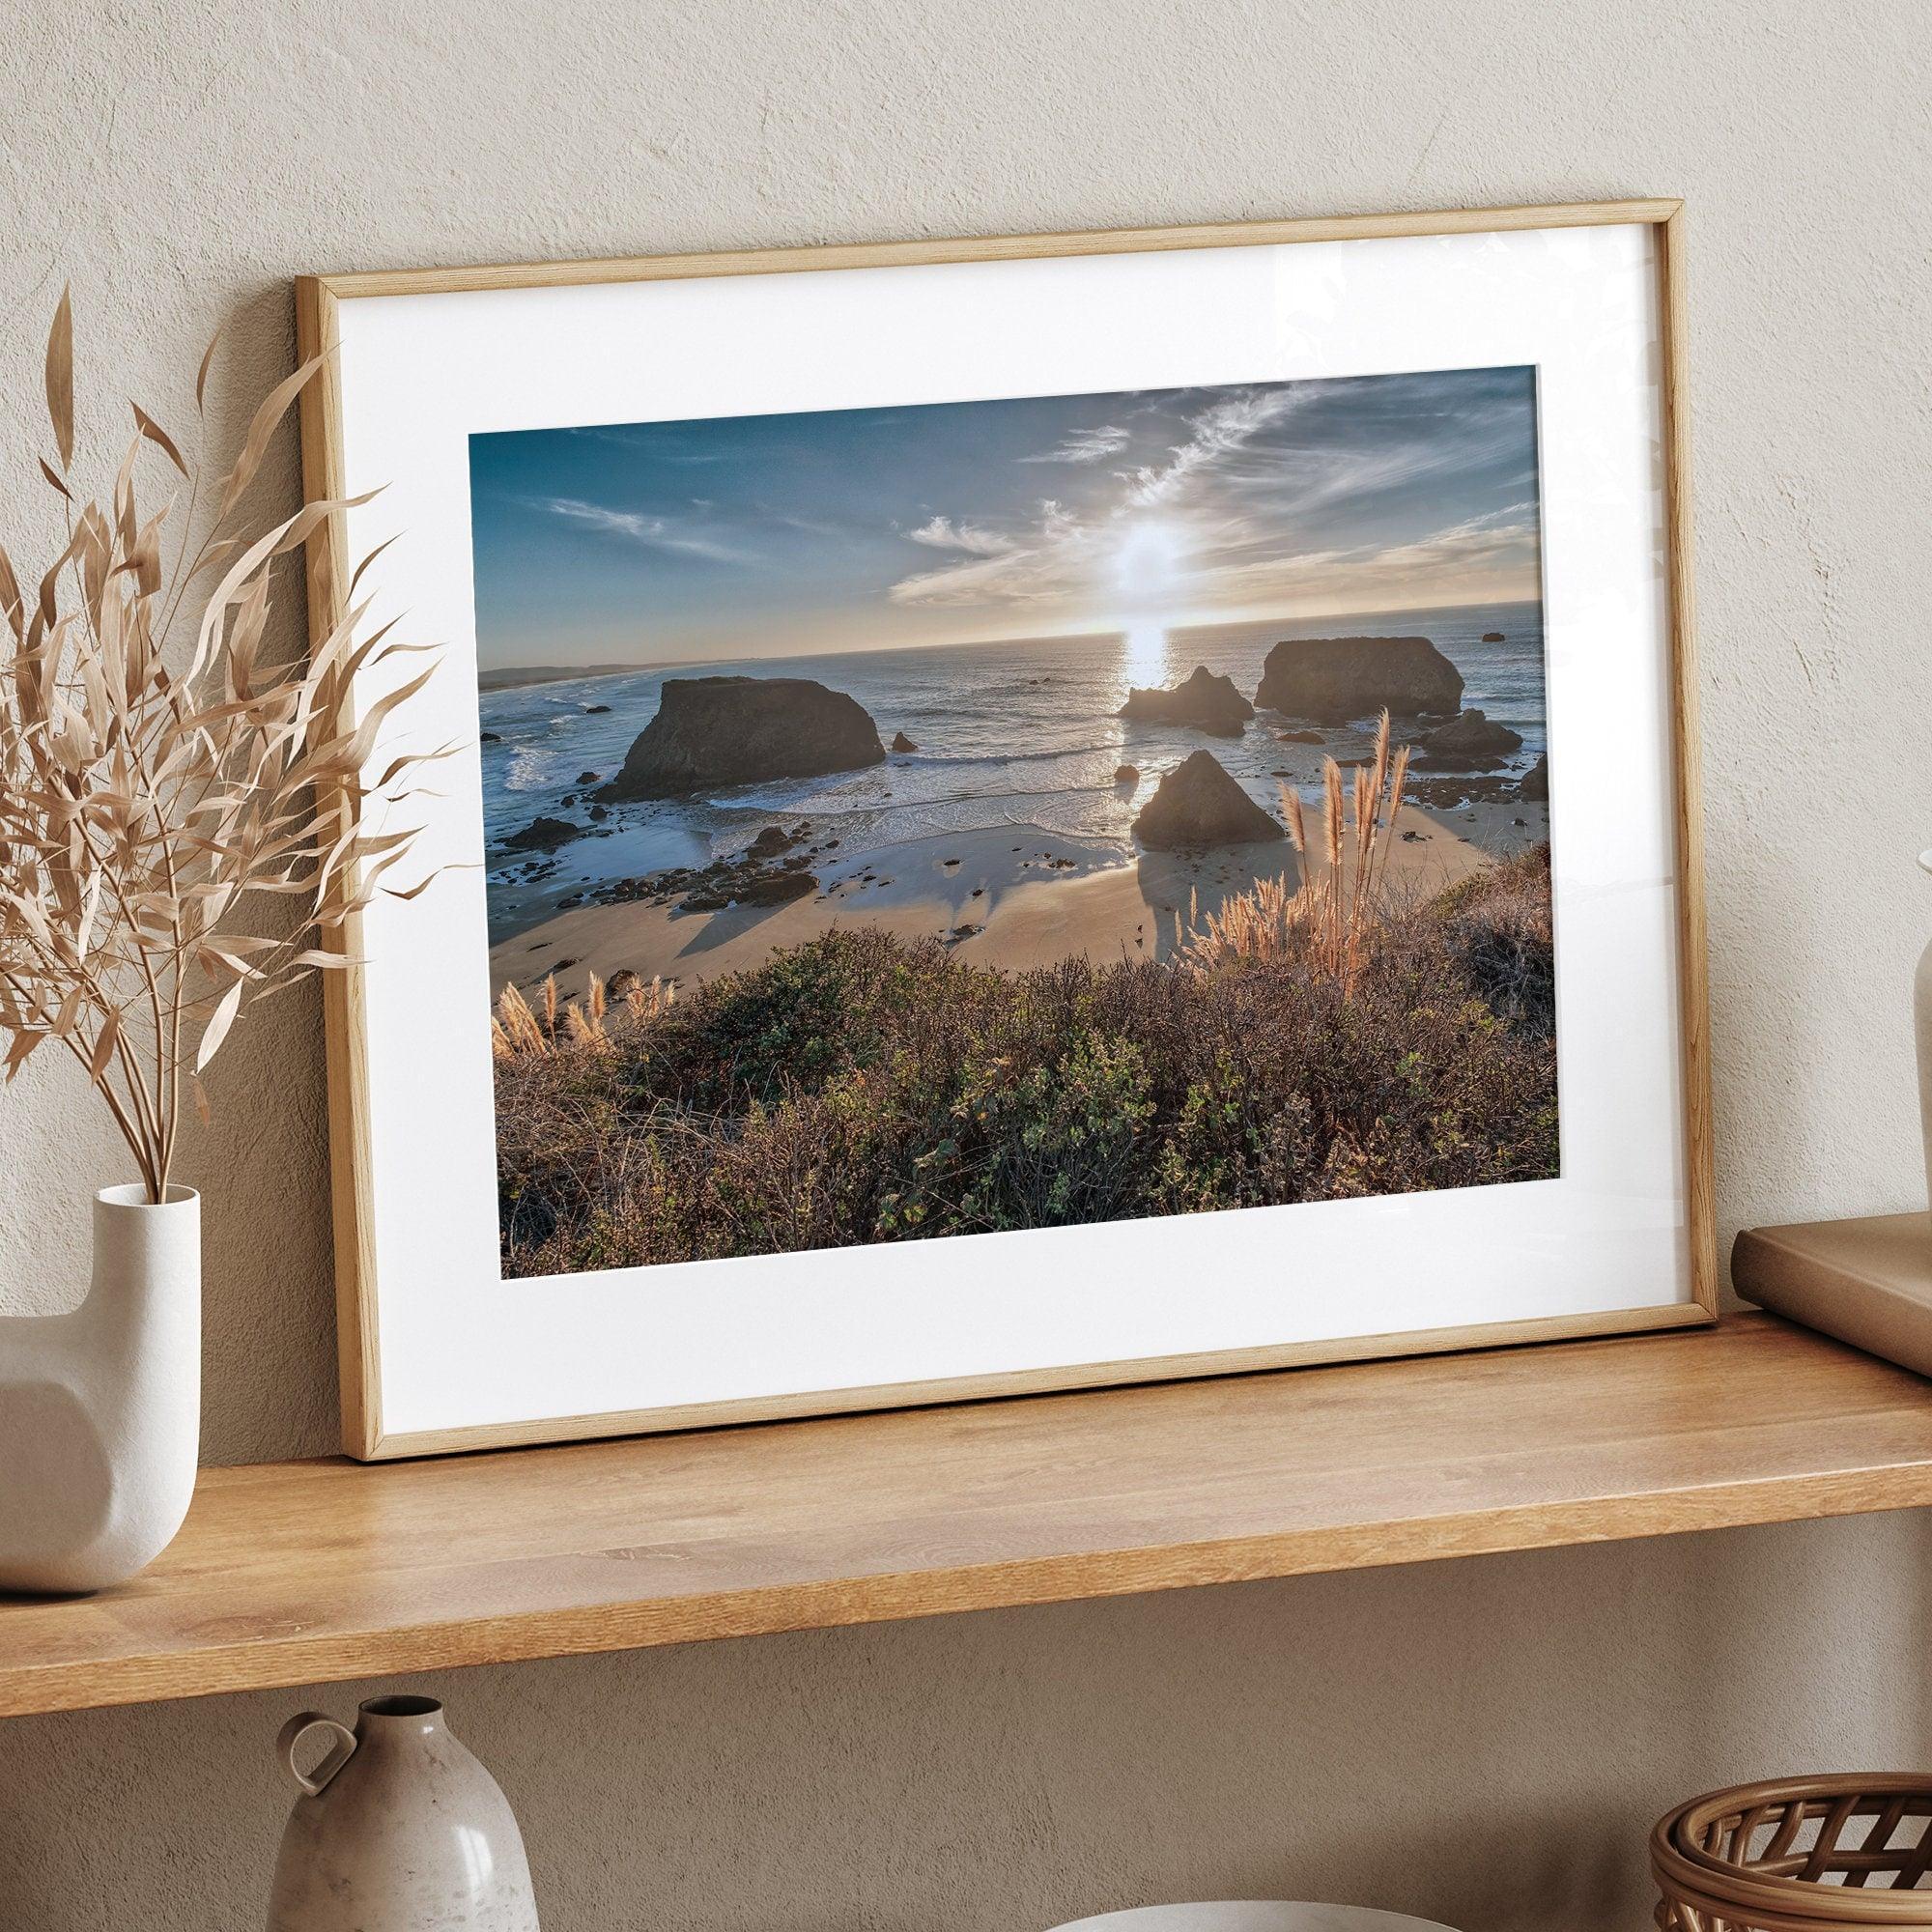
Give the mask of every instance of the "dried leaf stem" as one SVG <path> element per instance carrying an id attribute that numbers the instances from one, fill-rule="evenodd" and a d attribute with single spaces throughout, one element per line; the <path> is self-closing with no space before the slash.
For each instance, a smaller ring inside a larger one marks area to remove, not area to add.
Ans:
<path id="1" fill-rule="evenodd" d="M 293 665 L 265 665 L 261 650 L 280 585 L 323 518 L 367 498 L 313 504 L 265 531 L 249 529 L 239 509 L 288 411 L 321 363 L 311 359 L 274 387 L 256 412 L 236 463 L 213 487 L 216 513 L 196 540 L 188 527 L 203 494 L 201 469 L 145 409 L 131 404 L 135 432 L 104 502 L 75 497 L 71 310 L 64 292 L 49 337 L 43 379 L 57 464 L 39 458 L 40 471 L 61 500 L 68 541 L 28 596 L 0 547 L 0 1061 L 9 1083 L 45 1041 L 60 1042 L 84 1068 L 129 1148 L 151 1201 L 165 1200 L 177 1154 L 184 1093 L 206 1114 L 203 1076 L 245 1006 L 316 971 L 349 965 L 338 935 L 412 849 L 416 828 L 387 829 L 391 810 L 414 796 L 417 771 L 448 749 L 399 754 L 374 783 L 364 774 L 384 723 L 431 674 L 403 679 L 354 721 L 340 700 L 355 679 L 418 647 L 387 640 L 386 628 L 357 642 L 365 602 Z M 186 486 L 187 504 L 174 543 L 165 541 L 172 498 L 144 520 L 135 482 L 143 459 L 167 463 Z M 176 637 L 192 584 L 218 572 L 189 639 Z M 289 901 L 276 938 L 254 929 L 268 898 Z M 204 357 L 195 393 L 199 412 L 210 364 Z"/>

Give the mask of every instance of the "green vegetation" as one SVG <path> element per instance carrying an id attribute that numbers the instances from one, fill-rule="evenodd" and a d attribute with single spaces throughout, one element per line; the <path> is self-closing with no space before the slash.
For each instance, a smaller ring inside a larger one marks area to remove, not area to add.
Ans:
<path id="1" fill-rule="evenodd" d="M 1548 847 L 1538 847 L 1422 905 L 1381 909 L 1341 972 L 1310 921 L 1256 914 L 1247 924 L 1269 939 L 1230 944 L 1228 923 L 1173 963 L 1083 960 L 1018 974 L 963 963 L 935 941 L 907 946 L 875 929 L 830 933 L 673 1002 L 654 987 L 558 1010 L 553 988 L 538 1011 L 511 991 L 499 1005 L 495 1064 L 504 1272 L 530 1275 L 1550 1178 L 1559 1161 Z"/>

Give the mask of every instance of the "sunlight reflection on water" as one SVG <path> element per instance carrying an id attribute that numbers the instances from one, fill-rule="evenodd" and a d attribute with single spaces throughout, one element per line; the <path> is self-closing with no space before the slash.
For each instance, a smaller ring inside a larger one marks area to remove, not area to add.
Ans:
<path id="1" fill-rule="evenodd" d="M 1169 639 L 1165 625 L 1150 621 L 1138 621 L 1128 625 L 1122 633 L 1122 654 L 1123 675 L 1130 686 L 1147 687 L 1165 684 L 1168 666 Z"/>

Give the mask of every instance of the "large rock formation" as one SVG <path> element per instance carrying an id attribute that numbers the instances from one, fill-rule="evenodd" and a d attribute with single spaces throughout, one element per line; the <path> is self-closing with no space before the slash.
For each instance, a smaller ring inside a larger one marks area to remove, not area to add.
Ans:
<path id="1" fill-rule="evenodd" d="M 1489 720 L 1481 709 L 1466 709 L 1450 722 L 1423 734 L 1417 743 L 1413 765 L 1416 770 L 1485 770 L 1494 767 L 1523 744 L 1520 733 Z"/>
<path id="2" fill-rule="evenodd" d="M 1547 754 L 1540 757 L 1517 785 L 1516 796 L 1522 800 L 1532 802 L 1547 802 L 1548 798 L 1548 780 Z"/>
<path id="3" fill-rule="evenodd" d="M 1461 708 L 1463 677 L 1428 639 L 1419 637 L 1352 637 L 1278 642 L 1269 652 L 1256 696 L 1256 704 L 1292 716 L 1337 724 L 1373 715 L 1385 706 L 1394 716 L 1455 715 Z"/>
<path id="4" fill-rule="evenodd" d="M 882 763 L 886 754 L 871 718 L 853 698 L 810 679 L 718 676 L 665 681 L 659 712 L 633 743 L 618 775 L 596 795 L 607 803 L 669 797 L 706 788 L 829 774 Z"/>
<path id="5" fill-rule="evenodd" d="M 526 826 L 506 838 L 502 843 L 511 850 L 550 852 L 582 836 L 584 828 L 573 822 L 550 815 L 539 815 Z"/>
<path id="6" fill-rule="evenodd" d="M 1203 749 L 1162 778 L 1155 793 L 1133 822 L 1133 832 L 1145 846 L 1156 849 L 1197 849 L 1283 838 L 1283 826 L 1255 803 L 1210 753 Z"/>
<path id="7" fill-rule="evenodd" d="M 1133 688 L 1118 716 L 1131 722 L 1176 724 L 1199 729 L 1214 735 L 1238 737 L 1255 710 L 1227 676 L 1211 674 L 1205 667 L 1197 667 L 1188 679 L 1171 690 Z"/>

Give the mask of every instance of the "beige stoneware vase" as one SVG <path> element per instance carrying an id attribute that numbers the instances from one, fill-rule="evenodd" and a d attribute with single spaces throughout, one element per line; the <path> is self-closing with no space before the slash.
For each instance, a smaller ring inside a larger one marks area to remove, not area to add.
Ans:
<path id="1" fill-rule="evenodd" d="M 539 1932 L 524 1841 L 509 1804 L 489 1772 L 446 1728 L 442 1705 L 423 1696 L 386 1696 L 361 1703 L 354 1731 L 317 1712 L 301 1712 L 282 1727 L 276 1753 L 300 1788 L 275 1861 L 267 1932 Z M 312 1772 L 299 1770 L 296 1754 L 311 1732 L 330 1733 L 330 1747 Z"/>

